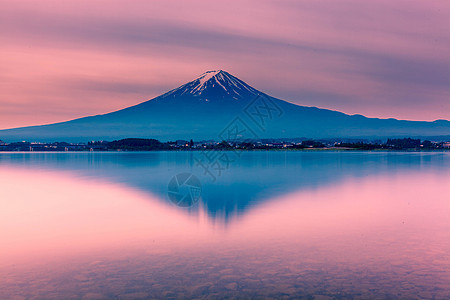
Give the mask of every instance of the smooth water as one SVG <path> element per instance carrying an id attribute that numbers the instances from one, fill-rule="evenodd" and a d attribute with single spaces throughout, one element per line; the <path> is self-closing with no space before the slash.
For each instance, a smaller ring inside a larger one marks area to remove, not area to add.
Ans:
<path id="1" fill-rule="evenodd" d="M 213 155 L 228 155 L 233 160 L 214 159 L 205 169 L 203 152 L 103 153 L 0 153 L 0 299 L 61 299 L 240 298 L 373 299 L 450 299 L 450 153 L 287 151 L 229 153 L 218 152 Z"/>

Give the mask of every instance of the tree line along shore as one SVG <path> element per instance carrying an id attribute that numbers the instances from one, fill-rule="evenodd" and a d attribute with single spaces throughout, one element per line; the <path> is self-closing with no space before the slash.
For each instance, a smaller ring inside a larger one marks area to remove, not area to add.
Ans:
<path id="1" fill-rule="evenodd" d="M 53 143 L 21 142 L 5 143 L 0 140 L 0 151 L 112 151 L 163 151 L 196 150 L 277 150 L 310 150 L 314 149 L 323 150 L 408 150 L 412 151 L 431 150 L 450 150 L 450 142 L 436 142 L 411 138 L 394 138 L 383 141 L 345 140 L 316 140 L 310 139 L 274 140 L 242 141 L 206 141 L 180 140 L 164 142 L 154 139 L 132 138 L 110 141 L 93 141 L 84 143 L 51 142 Z"/>

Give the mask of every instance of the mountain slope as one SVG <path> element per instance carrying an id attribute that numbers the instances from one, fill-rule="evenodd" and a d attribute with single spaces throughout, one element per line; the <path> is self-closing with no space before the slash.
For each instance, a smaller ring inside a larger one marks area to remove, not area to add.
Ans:
<path id="1" fill-rule="evenodd" d="M 27 140 L 32 141 L 56 141 L 60 140 L 77 142 L 93 140 L 110 140 L 131 137 L 156 138 L 162 140 L 187 139 L 229 139 L 233 136 L 241 139 L 306 137 L 313 138 L 356 137 L 430 136 L 450 135 L 450 121 L 425 122 L 370 118 L 359 115 L 349 115 L 336 111 L 296 105 L 265 95 L 227 72 L 219 70 L 206 72 L 194 80 L 149 101 L 111 113 L 77 119 L 61 123 L 4 130 L 0 130 L 0 139 L 7 141 Z"/>

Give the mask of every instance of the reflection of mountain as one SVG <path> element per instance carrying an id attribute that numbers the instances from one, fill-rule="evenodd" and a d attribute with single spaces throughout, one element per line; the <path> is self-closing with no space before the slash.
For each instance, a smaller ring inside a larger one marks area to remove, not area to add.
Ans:
<path id="1" fill-rule="evenodd" d="M 191 172 L 202 181 L 202 204 L 211 218 L 228 220 L 235 216 L 243 214 L 252 207 L 274 198 L 297 190 L 316 189 L 341 182 L 348 179 L 366 176 L 407 171 L 420 171 L 429 168 L 441 168 L 448 171 L 449 163 L 449 154 L 443 153 L 350 152 L 246 152 L 214 181 L 204 175 L 201 168 L 195 165 L 195 158 L 200 152 L 157 152 L 135 153 L 7 153 L 0 155 L 0 166 L 6 164 L 20 165 L 35 168 L 68 171 L 82 177 L 95 178 L 121 183 L 157 195 L 169 202 L 167 195 L 167 186 L 172 177 L 180 173 Z"/>
<path id="2" fill-rule="evenodd" d="M 6 141 L 73 141 L 110 140 L 131 137 L 157 138 L 162 140 L 189 139 L 199 140 L 204 139 L 228 140 L 232 137 L 221 134 L 231 121 L 239 117 L 240 130 L 245 138 L 297 138 L 301 137 L 320 138 L 412 136 L 434 136 L 450 134 L 450 122 L 442 120 L 431 122 L 408 121 L 388 119 L 367 118 L 361 115 L 349 115 L 335 111 L 297 105 L 265 95 L 239 79 L 224 71 L 209 71 L 192 81 L 153 99 L 140 104 L 107 114 L 87 117 L 61 123 L 4 130 L 0 130 L 0 138 Z"/>

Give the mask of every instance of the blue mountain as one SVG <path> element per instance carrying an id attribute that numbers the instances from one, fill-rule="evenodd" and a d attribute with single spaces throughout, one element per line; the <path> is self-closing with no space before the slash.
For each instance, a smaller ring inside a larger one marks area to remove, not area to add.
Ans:
<path id="1" fill-rule="evenodd" d="M 163 141 L 181 139 L 208 140 L 230 140 L 234 139 L 245 140 L 264 138 L 294 138 L 298 137 L 319 138 L 367 138 L 443 136 L 450 135 L 450 121 L 440 120 L 432 122 L 369 118 L 359 115 L 350 115 L 335 111 L 297 105 L 266 95 L 225 71 L 207 71 L 194 80 L 153 99 L 112 113 L 81 118 L 70 121 L 46 125 L 0 130 L 0 138 L 6 141 L 65 141 L 80 142 L 94 140 L 112 140 L 130 137 L 155 138 Z"/>

